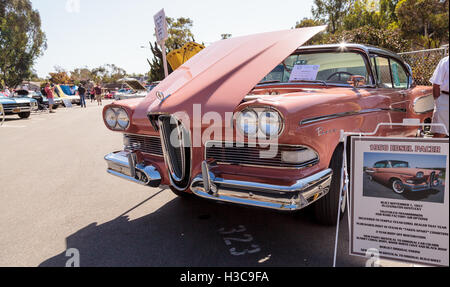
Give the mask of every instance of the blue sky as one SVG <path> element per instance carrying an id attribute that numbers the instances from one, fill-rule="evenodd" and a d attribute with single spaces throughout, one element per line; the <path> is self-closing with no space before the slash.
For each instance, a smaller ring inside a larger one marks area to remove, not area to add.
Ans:
<path id="1" fill-rule="evenodd" d="M 148 40 L 154 41 L 153 30 L 154 32 L 153 15 L 164 7 L 167 17 L 190 17 L 194 22 L 193 32 L 197 42 L 203 42 L 207 45 L 220 39 L 220 35 L 226 33 L 239 36 L 263 32 L 280 30 L 292 28 L 296 22 L 305 17 L 310 17 L 313 0 L 284 0 L 280 1 L 256 0 L 229 0 L 225 1 L 189 0 L 167 0 L 163 1 L 147 0 L 32 0 L 33 8 L 40 11 L 42 22 L 42 27 L 47 36 L 48 48 L 42 57 L 38 59 L 34 67 L 40 77 L 44 77 L 54 70 L 54 66 L 59 66 L 67 70 L 71 70 L 78 67 L 85 67 L 93 68 L 108 63 L 115 64 L 125 69 L 129 73 L 146 73 L 149 69 L 146 59 L 152 57 L 150 49 L 142 49 L 141 46 L 148 46 Z M 79 3 L 79 12 L 76 4 L 74 9 L 67 9 L 67 1 L 74 1 Z"/>
<path id="2" fill-rule="evenodd" d="M 446 165 L 446 156 L 442 155 L 431 155 L 405 154 L 383 153 L 364 153 L 364 166 L 371 167 L 378 161 L 387 160 L 396 160 L 405 161 L 409 163 L 411 168 L 417 168 L 415 167 L 424 168 L 444 168 Z"/>

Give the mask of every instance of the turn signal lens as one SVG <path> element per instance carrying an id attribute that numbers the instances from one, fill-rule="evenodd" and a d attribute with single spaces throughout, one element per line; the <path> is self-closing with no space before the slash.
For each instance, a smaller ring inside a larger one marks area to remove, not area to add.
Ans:
<path id="1" fill-rule="evenodd" d="M 282 161 L 288 163 L 303 163 L 311 161 L 318 159 L 318 156 L 313 150 L 309 149 L 304 149 L 306 150 L 292 151 L 283 151 L 282 154 Z"/>

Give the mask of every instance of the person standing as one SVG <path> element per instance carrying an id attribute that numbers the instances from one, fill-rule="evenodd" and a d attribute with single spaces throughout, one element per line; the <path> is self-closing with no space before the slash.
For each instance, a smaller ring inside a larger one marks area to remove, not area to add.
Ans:
<path id="1" fill-rule="evenodd" d="M 443 129 L 445 128 L 439 126 L 430 128 L 432 133 L 434 137 L 448 137 L 449 125 L 449 57 L 447 56 L 441 60 L 436 69 L 433 75 L 430 80 L 433 85 L 433 96 L 435 100 L 435 108 L 432 123 L 441 123 L 446 126 L 447 132 Z"/>
<path id="2" fill-rule="evenodd" d="M 10 97 L 11 96 L 11 92 L 9 90 L 8 86 L 6 86 L 4 91 L 4 95 L 7 97 Z"/>
<path id="3" fill-rule="evenodd" d="M 94 102 L 95 96 L 95 92 L 94 88 L 96 87 L 93 87 L 90 91 L 90 95 L 91 103 Z"/>
<path id="4" fill-rule="evenodd" d="M 85 98 L 86 90 L 83 85 L 84 84 L 80 84 L 80 85 L 78 89 L 78 93 L 80 97 L 80 103 L 82 108 L 86 108 L 86 103 Z"/>
<path id="5" fill-rule="evenodd" d="M 54 87 L 47 83 L 45 88 L 45 92 L 49 103 L 49 107 L 50 113 L 56 113 L 53 110 L 54 101 L 54 97 L 53 95 L 54 91 Z"/>
<path id="6" fill-rule="evenodd" d="M 95 95 L 95 97 L 97 101 L 98 105 L 102 106 L 102 91 L 100 85 L 97 84 L 94 89 Z"/>

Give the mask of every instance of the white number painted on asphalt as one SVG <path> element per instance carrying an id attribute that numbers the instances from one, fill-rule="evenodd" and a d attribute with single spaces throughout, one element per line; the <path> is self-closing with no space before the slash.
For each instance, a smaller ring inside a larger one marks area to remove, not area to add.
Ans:
<path id="1" fill-rule="evenodd" d="M 253 254 L 257 253 L 261 251 L 261 248 L 256 244 L 252 244 L 251 243 L 250 248 L 246 248 L 242 250 L 238 250 L 237 248 L 232 246 L 233 245 L 233 241 L 236 242 L 250 243 L 254 240 L 253 236 L 249 234 L 242 234 L 243 238 L 241 237 L 223 237 L 224 242 L 227 246 L 231 246 L 229 250 L 230 254 L 234 256 L 241 256 L 247 254 Z M 224 227 L 218 230 L 221 235 L 230 235 L 238 233 L 242 233 L 247 231 L 246 227 L 242 225 L 237 226 L 239 227 L 226 231 Z"/>

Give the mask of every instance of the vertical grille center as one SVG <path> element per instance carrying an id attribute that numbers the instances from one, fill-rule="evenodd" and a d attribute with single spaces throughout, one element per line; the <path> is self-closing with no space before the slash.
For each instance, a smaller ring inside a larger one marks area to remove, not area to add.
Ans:
<path id="1" fill-rule="evenodd" d="M 173 117 L 164 115 L 158 118 L 158 123 L 161 136 L 162 147 L 166 164 L 168 168 L 172 183 L 175 188 L 182 190 L 189 186 L 190 176 L 190 162 L 191 158 L 189 133 L 183 127 L 181 123 Z"/>

